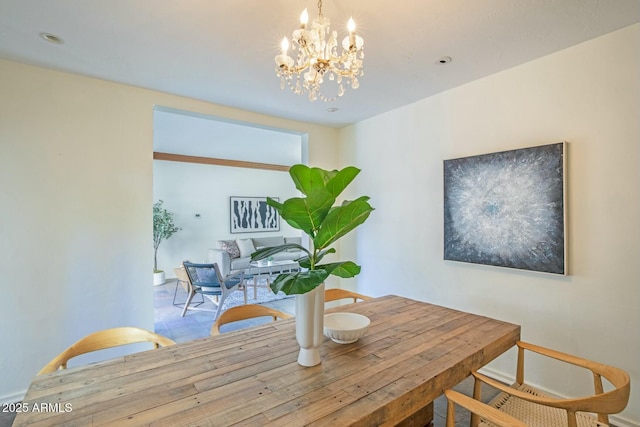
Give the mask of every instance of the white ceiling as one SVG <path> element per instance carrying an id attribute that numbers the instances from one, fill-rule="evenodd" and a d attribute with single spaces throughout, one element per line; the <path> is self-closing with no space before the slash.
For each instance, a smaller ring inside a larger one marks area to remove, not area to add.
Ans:
<path id="1" fill-rule="evenodd" d="M 275 75 L 274 56 L 279 53 L 279 41 L 297 27 L 300 12 L 307 7 L 312 19 L 317 15 L 317 1 L 308 0 L 0 0 L 0 57 L 190 97 L 261 113 L 337 127 L 361 120 L 636 23 L 640 21 L 640 0 L 418 0 L 391 1 L 371 0 L 324 0 L 323 14 L 329 18 L 340 39 L 346 35 L 346 21 L 352 15 L 365 42 L 365 73 L 358 90 L 348 90 L 342 98 L 331 103 L 316 101 L 280 89 L 280 81 Z M 63 45 L 55 45 L 38 38 L 41 32 L 53 33 L 65 40 Z M 450 56 L 454 60 L 448 65 L 435 64 L 441 56 Z M 339 107 L 337 112 L 327 112 L 328 107 Z"/>

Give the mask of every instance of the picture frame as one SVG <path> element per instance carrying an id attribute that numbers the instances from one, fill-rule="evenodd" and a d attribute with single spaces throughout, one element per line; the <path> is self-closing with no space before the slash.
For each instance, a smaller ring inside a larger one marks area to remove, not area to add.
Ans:
<path id="1" fill-rule="evenodd" d="M 567 275 L 566 194 L 566 142 L 552 144 L 447 160 L 443 161 L 444 185 L 444 259 L 563 275 Z"/>
<path id="2" fill-rule="evenodd" d="M 248 197 L 230 196 L 230 231 L 232 234 L 239 233 L 280 231 L 280 218 L 276 209 L 268 205 L 266 197 Z M 272 198 L 276 200 L 280 200 L 276 197 Z"/>

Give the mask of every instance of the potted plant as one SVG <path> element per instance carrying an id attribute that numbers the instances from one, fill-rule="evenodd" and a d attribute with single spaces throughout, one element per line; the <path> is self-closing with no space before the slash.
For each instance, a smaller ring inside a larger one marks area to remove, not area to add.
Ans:
<path id="1" fill-rule="evenodd" d="M 289 171 L 296 187 L 305 196 L 292 198 L 281 203 L 271 198 L 267 198 L 267 204 L 275 208 L 283 219 L 294 228 L 301 230 L 309 237 L 312 247 L 308 249 L 298 244 L 289 244 L 261 249 L 252 254 L 252 260 L 260 260 L 291 248 L 304 251 L 307 255 L 297 260 L 301 271 L 279 274 L 270 286 L 274 293 L 283 292 L 288 295 L 296 295 L 296 335 L 301 348 L 298 361 L 302 366 L 313 366 L 320 363 L 318 348 L 322 341 L 324 310 L 324 283 L 329 274 L 344 278 L 351 278 L 360 273 L 361 267 L 351 261 L 341 261 L 323 264 L 322 261 L 325 256 L 336 252 L 331 246 L 348 233 L 364 222 L 373 210 L 368 201 L 369 196 L 363 196 L 351 201 L 345 200 L 340 205 L 334 206 L 338 197 L 360 172 L 358 168 L 350 166 L 340 170 L 329 171 L 314 167 L 299 164 L 291 167 Z"/>
<path id="2" fill-rule="evenodd" d="M 173 214 L 162 207 L 164 200 L 160 200 L 153 205 L 153 235 L 154 257 L 154 285 L 159 285 L 165 283 L 165 274 L 163 270 L 159 270 L 157 266 L 157 254 L 158 248 L 161 242 L 171 237 L 176 232 L 180 230 L 174 223 Z"/>

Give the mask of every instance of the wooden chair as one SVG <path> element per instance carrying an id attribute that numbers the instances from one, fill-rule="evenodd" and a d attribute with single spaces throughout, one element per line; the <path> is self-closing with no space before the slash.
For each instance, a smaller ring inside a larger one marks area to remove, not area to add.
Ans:
<path id="1" fill-rule="evenodd" d="M 225 299 L 234 291 L 239 290 L 244 292 L 244 300 L 247 301 L 246 290 L 246 286 L 244 286 L 244 271 L 233 272 L 224 278 L 221 274 L 218 264 L 197 264 L 184 261 L 183 265 L 187 273 L 190 282 L 193 288 L 193 292 L 189 296 L 185 304 L 182 314 L 183 318 L 186 313 L 191 300 L 196 293 L 199 293 L 210 298 L 213 303 L 217 304 L 217 308 L 214 319 L 218 318 L 222 310 Z M 217 302 L 212 298 L 219 298 Z"/>
<path id="2" fill-rule="evenodd" d="M 362 300 L 367 300 L 371 299 L 371 297 L 360 294 L 350 291 L 342 289 L 337 288 L 325 289 L 325 302 L 335 301 L 342 299 L 352 298 L 354 303 L 359 299 Z"/>
<path id="3" fill-rule="evenodd" d="M 66 369 L 68 360 L 72 358 L 86 353 L 129 344 L 144 342 L 151 342 L 157 348 L 177 344 L 172 340 L 141 328 L 133 327 L 119 327 L 95 332 L 79 340 L 57 356 L 38 372 L 38 375 L 49 373 L 61 369 Z"/>
<path id="4" fill-rule="evenodd" d="M 505 413 L 515 416 L 528 425 L 542 425 L 549 427 L 605 426 L 609 424 L 608 415 L 621 412 L 628 403 L 630 391 L 630 377 L 626 372 L 620 369 L 539 346 L 519 341 L 517 345 L 518 349 L 516 376 L 516 383 L 511 387 L 479 373 L 472 372 L 475 379 L 473 396 L 477 400 L 481 400 L 481 386 L 483 382 L 502 392 L 488 404 Z M 525 383 L 524 372 L 525 350 L 558 360 L 588 370 L 593 376 L 595 393 L 576 398 L 560 398 L 549 395 Z M 602 376 L 613 386 L 610 391 L 604 392 Z M 480 418 L 476 415 L 471 416 L 471 426 L 477 426 Z M 584 412 L 597 414 L 597 418 L 589 414 Z"/>
<path id="5" fill-rule="evenodd" d="M 221 325 L 242 320 L 259 317 L 270 316 L 275 321 L 279 318 L 284 319 L 293 317 L 291 315 L 266 306 L 255 304 L 246 304 L 229 308 L 220 315 L 213 324 L 211 331 L 211 335 L 219 335 Z"/>
<path id="6" fill-rule="evenodd" d="M 470 397 L 453 390 L 445 390 L 444 393 L 447 399 L 446 427 L 455 427 L 456 423 L 455 416 L 455 406 L 456 404 L 466 409 L 472 413 L 480 416 L 485 420 L 491 422 L 493 425 L 501 427 L 527 427 L 527 425 L 513 417 Z"/>
<path id="7" fill-rule="evenodd" d="M 195 296 L 195 292 L 192 286 L 186 271 L 183 266 L 174 268 L 174 273 L 176 274 L 177 280 L 176 286 L 173 299 L 173 306 L 183 307 L 186 303 L 176 303 L 176 300 L 178 288 L 180 285 L 184 289 L 187 294 L 187 299 L 190 294 L 191 296 L 191 303 L 190 307 L 197 307 L 205 302 L 204 297 L 201 293 L 202 300 L 194 303 L 193 296 Z"/>

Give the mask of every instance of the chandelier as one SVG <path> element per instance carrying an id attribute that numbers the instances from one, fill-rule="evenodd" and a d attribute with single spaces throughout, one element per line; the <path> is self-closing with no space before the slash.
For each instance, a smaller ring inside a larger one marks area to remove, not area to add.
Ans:
<path id="1" fill-rule="evenodd" d="M 318 0 L 319 15 L 308 28 L 309 15 L 306 8 L 302 13 L 300 19 L 300 28 L 293 31 L 291 46 L 286 36 L 282 41 L 281 45 L 282 53 L 275 57 L 276 67 L 276 73 L 281 79 L 281 86 L 283 90 L 287 84 L 295 94 L 307 93 L 311 102 L 319 98 L 325 101 L 332 101 L 343 95 L 345 90 L 344 80 L 353 90 L 359 87 L 358 77 L 363 75 L 362 67 L 364 54 L 363 48 L 364 40 L 355 33 L 355 23 L 351 17 L 348 22 L 349 35 L 342 40 L 342 51 L 338 55 L 337 31 L 330 31 L 330 20 L 322 15 L 322 1 Z M 335 83 L 337 87 L 336 94 L 329 96 L 324 95 L 321 86 L 326 79 Z M 288 55 L 289 47 L 295 59 Z"/>

